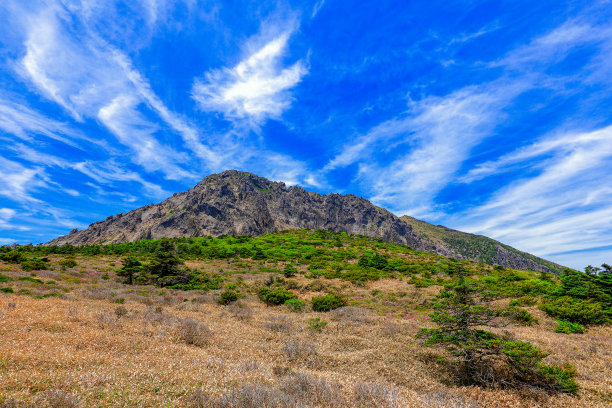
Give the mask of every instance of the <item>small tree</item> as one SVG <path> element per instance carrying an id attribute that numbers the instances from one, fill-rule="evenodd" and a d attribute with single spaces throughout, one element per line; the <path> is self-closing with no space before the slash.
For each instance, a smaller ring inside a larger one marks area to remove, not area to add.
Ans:
<path id="1" fill-rule="evenodd" d="M 155 253 L 153 258 L 147 266 L 148 271 L 153 275 L 157 276 L 158 282 L 162 287 L 176 283 L 186 283 L 188 279 L 185 272 L 180 269 L 179 265 L 183 264 L 183 261 L 177 257 L 176 250 L 174 243 L 167 239 L 163 239 L 159 242 L 159 246 Z"/>
<path id="2" fill-rule="evenodd" d="M 506 337 L 500 337 L 481 328 L 488 326 L 498 326 L 502 324 L 503 312 L 490 307 L 478 291 L 476 285 L 467 279 L 468 273 L 463 267 L 456 270 L 457 280 L 440 292 L 431 317 L 438 327 L 434 329 L 422 329 L 417 335 L 425 340 L 426 345 L 443 345 L 452 355 L 451 362 L 460 383 L 464 385 L 479 385 L 489 387 L 510 387 L 514 388 L 528 386 L 560 391 L 573 392 L 577 391 L 577 384 L 573 381 L 574 369 L 570 366 L 546 366 L 540 361 L 548 355 L 527 342 L 513 341 Z"/>
<path id="3" fill-rule="evenodd" d="M 142 263 L 138 259 L 133 256 L 128 256 L 122 260 L 122 265 L 121 269 L 117 273 L 117 275 L 125 278 L 125 283 L 129 284 L 133 284 L 134 276 L 141 272 L 143 267 Z"/>

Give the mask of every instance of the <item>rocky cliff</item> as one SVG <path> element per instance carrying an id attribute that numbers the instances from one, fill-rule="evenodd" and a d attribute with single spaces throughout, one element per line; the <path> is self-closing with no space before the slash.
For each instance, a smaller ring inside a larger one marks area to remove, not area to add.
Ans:
<path id="1" fill-rule="evenodd" d="M 92 224 L 86 229 L 81 231 L 72 230 L 69 234 L 50 241 L 47 245 L 76 245 L 103 244 L 169 237 L 192 237 L 212 235 L 260 235 L 295 228 L 322 229 L 363 235 L 405 245 L 417 250 L 465 259 L 483 260 L 478 251 L 472 252 L 463 250 L 461 246 L 428 235 L 423 227 L 399 218 L 386 210 L 375 206 L 366 199 L 350 195 L 331 194 L 323 195 L 308 191 L 300 187 L 286 187 L 284 183 L 273 182 L 249 173 L 231 170 L 208 176 L 194 187 L 184 192 L 175 194 L 159 204 L 145 206 L 123 214 L 118 214 Z M 554 270 L 556 265 L 541 259 L 518 251 L 498 243 L 501 253 L 507 248 L 511 249 L 510 253 L 491 258 L 490 263 L 497 263 L 509 267 L 536 270 Z M 420 223 L 432 226 L 416 219 Z"/>

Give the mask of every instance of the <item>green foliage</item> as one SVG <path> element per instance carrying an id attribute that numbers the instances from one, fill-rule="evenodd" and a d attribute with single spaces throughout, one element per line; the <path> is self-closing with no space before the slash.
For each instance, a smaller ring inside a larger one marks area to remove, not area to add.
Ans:
<path id="1" fill-rule="evenodd" d="M 607 313 L 602 304 L 591 300 L 578 299 L 568 296 L 557 297 L 550 297 L 544 300 L 540 307 L 543 311 L 552 316 L 563 320 L 567 320 L 575 323 L 588 324 L 599 324 L 607 322 L 609 318 Z"/>
<path id="2" fill-rule="evenodd" d="M 128 256 L 122 260 L 122 266 L 117 273 L 117 275 L 125 278 L 125 283 L 129 284 L 133 284 L 135 277 L 137 278 L 142 271 L 143 267 L 142 263 L 134 256 Z M 141 280 L 137 279 L 138 281 L 147 280 L 143 276 Z"/>
<path id="3" fill-rule="evenodd" d="M 545 377 L 548 381 L 556 386 L 560 391 L 568 393 L 576 393 L 579 388 L 578 384 L 574 380 L 576 372 L 576 368 L 569 364 L 563 364 L 559 366 L 540 364 L 537 367 L 538 372 Z"/>
<path id="4" fill-rule="evenodd" d="M 10 277 L 5 276 L 1 274 L 0 275 L 0 282 L 8 282 L 12 280 Z"/>
<path id="5" fill-rule="evenodd" d="M 59 266 L 61 266 L 63 270 L 64 269 L 72 268 L 78 265 L 74 258 L 68 258 L 58 262 Z"/>
<path id="6" fill-rule="evenodd" d="M 528 385 L 556 391 L 575 392 L 573 377 L 574 373 L 566 367 L 558 367 L 543 365 L 541 361 L 548 355 L 529 343 L 500 337 L 479 327 L 494 325 L 501 312 L 491 308 L 481 298 L 476 284 L 466 279 L 468 274 L 466 270 L 457 270 L 458 279 L 447 285 L 440 293 L 434 306 L 434 312 L 431 316 L 433 322 L 437 323 L 438 327 L 433 329 L 422 329 L 417 335 L 425 340 L 425 345 L 442 345 L 454 358 L 449 362 L 454 366 L 458 381 L 465 385 L 479 385 L 489 387 L 501 386 L 518 388 Z"/>
<path id="7" fill-rule="evenodd" d="M 235 291 L 231 290 L 226 290 L 221 293 L 219 298 L 217 302 L 222 305 L 227 305 L 238 300 L 238 295 Z"/>
<path id="8" fill-rule="evenodd" d="M 554 331 L 557 333 L 573 334 L 581 334 L 585 332 L 585 327 L 578 323 L 574 323 L 564 320 L 558 320 L 558 324 Z"/>
<path id="9" fill-rule="evenodd" d="M 14 290 L 10 287 L 2 287 L 1 289 L 0 287 L 0 291 L 4 293 L 14 293 Z"/>
<path id="10" fill-rule="evenodd" d="M 322 332 L 323 328 L 329 323 L 326 321 L 322 320 L 318 317 L 310 319 L 309 319 L 307 328 L 311 330 L 316 330 L 314 331 Z"/>
<path id="11" fill-rule="evenodd" d="M 276 288 L 272 289 L 268 287 L 263 287 L 258 291 L 258 295 L 261 300 L 268 305 L 279 305 L 283 304 L 289 300 L 297 297 L 294 294 L 282 288 Z"/>
<path id="12" fill-rule="evenodd" d="M 38 270 L 45 270 L 49 268 L 47 267 L 46 263 L 49 259 L 45 257 L 34 257 L 36 258 L 22 260 L 20 264 L 23 270 L 27 271 Z"/>
<path id="13" fill-rule="evenodd" d="M 299 312 L 303 310 L 306 304 L 304 300 L 296 298 L 292 298 L 285 301 L 284 304 L 290 311 L 295 312 Z"/>
<path id="14" fill-rule="evenodd" d="M 383 256 L 379 254 L 375 254 L 365 253 L 359 258 L 358 265 L 363 268 L 368 268 L 368 267 L 380 270 L 385 269 L 388 265 L 388 260 Z"/>
<path id="15" fill-rule="evenodd" d="M 516 322 L 522 325 L 529 326 L 533 325 L 538 323 L 538 320 L 529 312 L 527 310 L 512 306 L 510 306 L 507 311 L 508 315 Z"/>
<path id="16" fill-rule="evenodd" d="M 347 305 L 346 299 L 342 296 L 334 294 L 329 294 L 324 296 L 318 297 L 313 297 L 311 300 L 312 307 L 314 311 L 321 311 L 319 312 L 329 311 Z"/>
<path id="17" fill-rule="evenodd" d="M 294 265 L 288 264 L 284 267 L 283 273 L 286 278 L 289 278 L 295 276 L 295 275 L 298 271 L 296 267 Z"/>

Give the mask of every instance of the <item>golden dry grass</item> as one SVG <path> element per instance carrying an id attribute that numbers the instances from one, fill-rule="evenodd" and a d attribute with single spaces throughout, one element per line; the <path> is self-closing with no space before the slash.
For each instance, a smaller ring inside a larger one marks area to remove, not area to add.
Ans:
<path id="1" fill-rule="evenodd" d="M 35 299 L 27 295 L 0 294 L 0 398 L 49 407 L 49 391 L 58 391 L 73 397 L 84 407 L 192 407 L 197 391 L 212 397 L 228 393 L 246 384 L 255 384 L 283 391 L 297 378 L 290 373 L 306 373 L 332 387 L 339 394 L 326 400 L 308 400 L 308 406 L 469 407 L 606 407 L 612 405 L 612 331 L 610 327 L 593 327 L 584 335 L 553 334 L 554 322 L 536 308 L 529 309 L 541 322 L 535 327 L 508 327 L 518 339 L 530 341 L 551 354 L 546 361 L 571 363 L 577 367 L 577 381 L 582 388 L 578 395 L 536 395 L 514 391 L 453 386 L 435 358 L 437 352 L 415 343 L 414 334 L 425 324 L 417 311 L 410 310 L 411 318 L 395 314 L 359 313 L 291 313 L 283 307 L 267 307 L 254 298 L 240 299 L 240 306 L 219 306 L 209 297 L 184 292 L 185 301 L 169 301 L 154 295 L 159 290 L 151 287 L 129 288 L 111 280 L 99 280 L 95 274 L 103 271 L 106 263 L 116 261 L 109 258 L 87 263 L 81 260 L 77 270 L 53 275 L 68 293 L 64 298 Z M 398 280 L 384 280 L 350 289 L 353 297 L 369 296 L 373 289 L 384 293 L 404 291 L 409 300 L 428 298 L 433 288 L 419 290 Z M 182 330 L 187 319 L 206 326 L 198 345 L 187 344 Z M 317 316 L 329 322 L 321 333 L 307 329 L 308 320 Z M 119 295 L 125 297 L 126 315 L 118 317 L 114 311 L 120 306 L 112 301 Z M 3 274 L 15 277 L 30 275 L 4 266 Z M 36 284 L 15 281 L 15 285 L 25 285 L 35 292 Z M 315 293 L 304 289 L 300 296 L 307 299 Z M 339 287 L 346 283 L 338 281 L 330 283 Z M 400 302 L 388 307 L 402 307 Z M 302 286 L 312 281 L 299 281 Z"/>

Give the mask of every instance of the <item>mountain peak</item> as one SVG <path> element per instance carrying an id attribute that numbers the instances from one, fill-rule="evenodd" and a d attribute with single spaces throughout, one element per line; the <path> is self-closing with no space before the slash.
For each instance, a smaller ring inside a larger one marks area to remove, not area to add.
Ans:
<path id="1" fill-rule="evenodd" d="M 283 182 L 274 182 L 251 173 L 235 170 L 227 170 L 206 177 L 193 188 L 172 196 L 160 203 L 146 206 L 93 223 L 87 228 L 52 240 L 48 245 L 79 245 L 112 243 L 169 237 L 187 237 L 233 235 L 261 235 L 295 228 L 318 229 L 362 235 L 408 246 L 416 250 L 464 259 L 472 259 L 488 263 L 495 263 L 514 268 L 551 271 L 558 266 L 542 259 L 526 254 L 487 238 L 438 227 L 409 217 L 399 218 L 388 211 L 375 206 L 368 200 L 351 195 L 332 194 L 323 195 L 297 187 L 287 188 Z"/>

